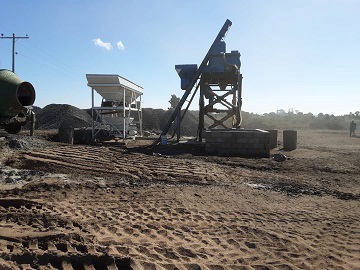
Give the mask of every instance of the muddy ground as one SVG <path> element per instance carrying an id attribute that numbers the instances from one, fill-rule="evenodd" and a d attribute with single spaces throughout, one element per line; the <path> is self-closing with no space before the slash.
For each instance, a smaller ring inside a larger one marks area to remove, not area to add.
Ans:
<path id="1" fill-rule="evenodd" d="M 271 157 L 280 153 L 288 157 L 280 163 L 272 158 L 250 159 L 235 157 L 206 156 L 200 145 L 183 142 L 167 146 L 151 145 L 151 140 L 141 140 L 93 145 L 69 145 L 49 142 L 43 134 L 32 137 L 0 135 L 0 269 L 165 269 L 169 270 L 274 269 L 360 269 L 360 137 L 350 138 L 346 131 L 307 131 L 298 131 L 298 149 L 287 153 L 281 150 L 281 132 L 279 132 L 279 147 L 271 151 Z"/>

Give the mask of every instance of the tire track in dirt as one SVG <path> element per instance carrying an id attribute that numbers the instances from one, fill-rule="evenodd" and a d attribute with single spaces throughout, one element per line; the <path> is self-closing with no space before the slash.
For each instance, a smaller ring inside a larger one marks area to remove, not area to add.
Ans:
<path id="1" fill-rule="evenodd" d="M 221 206 L 215 211 L 208 211 L 204 209 L 186 207 L 182 202 L 175 198 L 174 200 L 152 197 L 148 190 L 143 195 L 121 200 L 117 200 L 110 196 L 108 201 L 97 202 L 90 200 L 81 200 L 74 204 L 68 205 L 67 209 L 80 221 L 86 223 L 91 235 L 96 235 L 98 245 L 107 246 L 111 254 L 118 257 L 127 257 L 131 258 L 133 269 L 239 269 L 243 268 L 252 269 L 312 269 L 321 258 L 331 251 L 332 257 L 328 265 L 318 265 L 319 269 L 332 265 L 336 267 L 356 260 L 355 254 L 356 244 L 360 238 L 349 236 L 358 232 L 354 223 L 347 235 L 336 241 L 336 231 L 350 220 L 338 218 L 330 227 L 329 222 L 333 217 L 314 213 L 313 215 L 305 214 L 259 211 L 255 213 L 250 210 L 238 210 Z M 302 223 L 305 228 L 322 226 L 332 228 L 328 230 L 309 231 L 300 229 Z M 322 241 L 327 241 L 329 237 L 335 246 L 318 249 Z M 347 252 L 342 250 L 346 246 Z"/>
<path id="2" fill-rule="evenodd" d="M 150 156 L 138 153 L 126 153 L 118 151 L 117 152 L 105 147 L 77 146 L 62 146 L 52 147 L 24 152 L 19 160 L 21 164 L 20 167 L 34 167 L 34 163 L 38 169 L 49 170 L 50 166 L 54 172 L 58 167 L 58 171 L 66 173 L 97 174 L 101 173 L 109 175 L 113 178 L 123 178 L 135 180 L 164 181 L 175 184 L 178 182 L 183 183 L 204 184 L 208 183 L 221 182 L 225 179 L 231 180 L 232 176 L 224 166 L 199 160 L 194 160 L 190 161 L 181 159 L 176 159 L 165 156 Z"/>
<path id="3" fill-rule="evenodd" d="M 88 231 L 85 225 L 73 220 L 67 216 L 67 211 L 62 211 L 49 204 L 43 204 L 32 200 L 16 199 L 0 199 L 0 223 L 2 229 L 0 233 L 0 257 L 6 261 L 10 261 L 22 269 L 130 269 L 130 258 L 117 256 L 109 253 L 107 248 L 92 241 Z"/>
<path id="4" fill-rule="evenodd" d="M 248 205 L 233 205 L 230 196 L 221 201 L 201 200 L 205 193 L 217 198 L 218 193 L 223 192 L 223 188 L 197 187 L 198 196 L 183 197 L 181 190 L 193 187 L 178 188 L 166 187 L 161 194 L 155 189 L 148 188 L 140 189 L 102 190 L 67 190 L 67 199 L 49 198 L 37 200 L 10 198 L 0 200 L 1 225 L 0 240 L 0 256 L 7 261 L 11 261 L 24 269 L 69 269 L 206 269 L 315 269 L 335 269 L 346 266 L 350 270 L 358 261 L 360 234 L 359 218 L 350 214 L 341 218 L 325 211 L 310 212 L 306 209 L 297 211 L 283 209 L 279 211 L 258 208 L 256 212 Z M 333 243 L 325 248 L 324 243 Z M 238 192 L 234 191 L 234 196 L 238 196 Z M 322 259 L 330 254 L 327 260 Z M 207 204 L 216 204 L 211 207 Z"/>
<path id="5" fill-rule="evenodd" d="M 63 172 L 102 176 L 109 172 L 110 178 L 130 178 L 154 182 L 160 179 L 167 183 L 188 182 L 192 185 L 125 186 L 106 185 L 99 187 L 88 185 L 91 180 L 74 186 L 48 187 L 37 189 L 37 183 L 33 183 L 32 189 L 24 187 L 19 194 L 24 197 L 37 199 L 0 199 L 1 226 L 0 239 L 0 258 L 14 262 L 24 269 L 168 269 L 192 270 L 249 269 L 355 269 L 360 263 L 360 221 L 358 213 L 358 202 L 354 200 L 346 202 L 325 196 L 320 198 L 313 196 L 292 197 L 270 191 L 253 190 L 243 185 L 235 186 L 217 185 L 218 180 L 229 184 L 234 178 L 227 166 L 193 160 L 181 160 L 169 157 L 153 156 L 108 149 L 104 147 L 78 146 L 60 146 L 25 152 L 18 160 L 30 166 L 39 165 L 39 169 L 48 170 L 50 165 Z M 253 177 L 269 177 L 269 173 L 254 172 Z M 245 174 L 242 168 L 236 171 L 237 179 Z"/>

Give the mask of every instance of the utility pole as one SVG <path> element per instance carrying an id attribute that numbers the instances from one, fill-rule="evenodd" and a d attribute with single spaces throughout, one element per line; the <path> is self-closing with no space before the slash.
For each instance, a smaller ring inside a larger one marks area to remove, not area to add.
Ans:
<path id="1" fill-rule="evenodd" d="M 0 38 L 4 39 L 4 38 L 8 39 L 12 39 L 12 72 L 15 72 L 15 42 L 19 39 L 23 39 L 23 38 L 27 39 L 29 38 L 27 34 L 25 37 L 17 36 L 15 36 L 14 32 L 12 36 L 7 37 L 2 34 Z"/>

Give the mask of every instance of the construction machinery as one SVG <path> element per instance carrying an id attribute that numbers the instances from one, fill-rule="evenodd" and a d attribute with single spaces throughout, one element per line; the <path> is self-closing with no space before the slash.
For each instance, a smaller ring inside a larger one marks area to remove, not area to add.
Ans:
<path id="1" fill-rule="evenodd" d="M 4 128 L 7 133 L 16 134 L 20 132 L 22 128 L 27 122 L 31 122 L 30 135 L 33 135 L 35 120 L 35 115 L 32 109 L 32 106 L 35 101 L 35 90 L 32 84 L 21 79 L 14 73 L 12 71 L 4 69 L 0 69 L 0 127 Z"/>
<path id="2" fill-rule="evenodd" d="M 103 130 L 108 130 L 110 135 L 123 138 L 132 137 L 138 135 L 142 136 L 142 118 L 141 97 L 143 93 L 143 88 L 140 86 L 123 77 L 116 74 L 86 74 L 88 85 L 92 90 L 92 138 L 95 139 L 98 133 Z M 101 106 L 95 106 L 94 101 L 94 91 L 96 91 L 102 98 Z"/>
<path id="3" fill-rule="evenodd" d="M 173 123 L 177 123 L 173 136 L 177 135 L 178 141 L 180 136 L 180 124 L 192 101 L 198 89 L 200 89 L 199 106 L 198 140 L 202 141 L 203 134 L 205 127 L 205 117 L 209 118 L 210 124 L 206 128 L 239 128 L 241 124 L 241 113 L 242 99 L 241 95 L 242 81 L 242 75 L 240 72 L 240 53 L 237 51 L 226 52 L 226 44 L 224 40 L 226 34 L 232 24 L 231 20 L 226 20 L 210 48 L 199 67 L 195 64 L 180 65 L 176 65 L 175 68 L 181 80 L 181 89 L 185 90 L 183 95 L 168 121 L 160 137 L 164 137 L 169 131 Z M 187 106 L 183 111 L 182 108 L 186 101 L 188 102 Z M 186 99 L 193 93 L 189 101 Z"/>

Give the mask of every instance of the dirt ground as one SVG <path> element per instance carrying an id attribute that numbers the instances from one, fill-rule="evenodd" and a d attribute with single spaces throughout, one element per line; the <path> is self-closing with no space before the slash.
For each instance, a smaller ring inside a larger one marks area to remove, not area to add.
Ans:
<path id="1" fill-rule="evenodd" d="M 229 157 L 206 156 L 199 145 L 183 142 L 166 146 L 151 146 L 149 140 L 130 141 L 125 145 L 121 143 L 111 143 L 99 145 L 68 145 L 48 142 L 41 137 L 29 139 L 22 136 L 0 137 L 0 269 L 164 269 L 168 270 L 275 269 L 360 269 L 360 137 L 350 138 L 347 131 L 300 131 L 298 133 L 298 149 L 287 153 L 281 150 L 282 137 L 279 131 L 279 147 L 273 150 L 271 156 L 280 153 L 288 157 L 285 161 L 277 162 L 272 158 L 252 159 Z"/>

